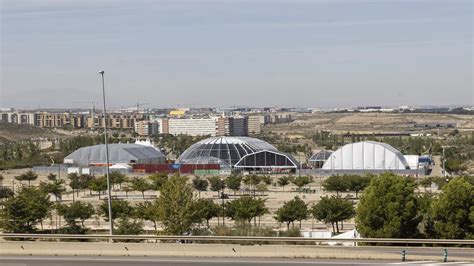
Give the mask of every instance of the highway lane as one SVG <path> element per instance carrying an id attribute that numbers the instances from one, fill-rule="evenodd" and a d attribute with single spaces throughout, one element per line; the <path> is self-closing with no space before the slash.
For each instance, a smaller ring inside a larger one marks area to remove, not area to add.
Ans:
<path id="1" fill-rule="evenodd" d="M 5 256 L 0 258 L 0 266 L 81 266 L 85 265 L 90 266 L 120 266 L 131 265 L 146 266 L 150 265 L 169 266 L 204 266 L 208 265 L 212 266 L 216 265 L 229 266 L 243 265 L 245 266 L 268 265 L 284 266 L 313 265 L 330 265 L 334 266 L 341 265 L 386 265 L 390 264 L 397 265 L 401 265 L 405 264 L 412 265 L 474 265 L 463 262 L 456 263 L 452 262 L 444 263 L 432 261 L 406 262 L 366 260 L 351 260 L 329 259 L 274 259 L 252 258 L 191 258 L 187 257 L 183 258 L 175 257 L 58 257 L 36 256 Z"/>
<path id="2" fill-rule="evenodd" d="M 16 256 L 12 257 L 4 257 L 0 258 L 0 266 L 24 266 L 28 265 L 35 266 L 80 266 L 84 265 L 91 266 L 120 266 L 131 265 L 146 266 L 150 265 L 169 266 L 198 266 L 215 265 L 230 266 L 243 265 L 247 266 L 262 265 L 290 266 L 301 265 L 385 265 L 391 261 L 360 261 L 338 260 L 321 260 L 299 259 L 273 259 L 251 258 L 194 258 L 184 257 L 186 258 L 164 257 L 109 257 L 23 257 Z"/>

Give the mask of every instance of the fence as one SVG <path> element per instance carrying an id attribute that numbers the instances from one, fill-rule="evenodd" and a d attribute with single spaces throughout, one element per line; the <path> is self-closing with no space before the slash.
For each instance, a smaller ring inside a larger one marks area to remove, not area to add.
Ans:
<path id="1" fill-rule="evenodd" d="M 404 239 L 382 238 L 314 238 L 292 237 L 259 237 L 237 236 L 187 236 L 165 235 L 83 235 L 61 234 L 26 234 L 4 233 L 0 235 L 0 239 L 7 240 L 11 238 L 24 239 L 33 239 L 37 240 L 54 239 L 58 240 L 67 239 L 82 239 L 110 241 L 115 240 L 149 240 L 172 241 L 179 241 L 190 242 L 194 241 L 207 242 L 238 242 L 242 243 L 249 242 L 276 243 L 287 243 L 314 244 L 331 242 L 342 243 L 372 243 L 395 244 L 401 244 L 405 245 L 412 244 L 424 244 L 447 245 L 469 245 L 474 246 L 474 240 L 454 239 Z"/>

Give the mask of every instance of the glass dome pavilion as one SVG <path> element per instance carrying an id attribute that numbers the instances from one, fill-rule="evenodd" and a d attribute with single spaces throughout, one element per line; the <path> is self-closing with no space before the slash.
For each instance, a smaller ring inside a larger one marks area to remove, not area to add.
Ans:
<path id="1" fill-rule="evenodd" d="M 220 164 L 222 168 L 266 169 L 275 168 L 296 168 L 300 165 L 291 155 L 279 152 L 274 146 L 262 140 L 249 137 L 240 137 L 222 136 L 220 137 L 213 137 L 202 140 L 190 146 L 178 159 L 178 163 L 187 164 Z"/>

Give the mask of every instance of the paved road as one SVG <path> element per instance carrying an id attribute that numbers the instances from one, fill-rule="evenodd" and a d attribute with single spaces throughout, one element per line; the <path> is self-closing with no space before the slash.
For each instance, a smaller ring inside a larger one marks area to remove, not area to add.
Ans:
<path id="1" fill-rule="evenodd" d="M 247 266 L 266 265 L 286 266 L 311 265 L 381 265 L 393 264 L 426 265 L 474 265 L 469 263 L 457 262 L 442 263 L 433 261 L 407 262 L 381 261 L 370 260 L 372 261 L 356 260 L 327 260 L 320 259 L 316 260 L 304 259 L 272 259 L 250 258 L 194 258 L 156 257 L 152 258 L 134 257 L 51 257 L 29 256 L 27 257 L 15 256 L 0 257 L 0 266 L 24 266 L 28 265 L 35 266 L 80 266 L 84 265 L 89 266 L 120 266 L 131 265 L 146 266 L 150 265 L 169 266 L 198 266 L 217 265 L 230 266 L 243 265 Z"/>

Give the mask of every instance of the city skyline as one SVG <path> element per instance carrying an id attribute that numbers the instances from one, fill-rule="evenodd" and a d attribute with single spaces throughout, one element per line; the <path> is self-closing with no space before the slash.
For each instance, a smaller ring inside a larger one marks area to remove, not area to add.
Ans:
<path id="1" fill-rule="evenodd" d="M 0 106 L 30 109 L 41 107 L 54 108 L 78 108 L 90 107 L 86 102 L 100 98 L 100 79 L 97 72 L 103 68 L 105 72 L 108 103 L 111 107 L 132 106 L 137 102 L 146 103 L 153 107 L 214 107 L 219 106 L 292 107 L 402 106 L 426 106 L 473 105 L 472 1 L 409 2 L 347 1 L 172 1 L 41 1 L 21 0 L 2 2 L 1 31 L 2 58 Z"/>

